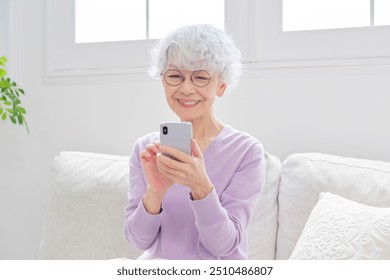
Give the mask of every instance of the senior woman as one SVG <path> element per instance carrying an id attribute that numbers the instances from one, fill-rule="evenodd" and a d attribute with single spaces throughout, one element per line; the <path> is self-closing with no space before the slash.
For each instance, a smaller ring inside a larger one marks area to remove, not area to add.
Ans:
<path id="1" fill-rule="evenodd" d="M 158 132 L 145 135 L 139 139 L 134 146 L 130 160 L 130 185 L 128 193 L 128 204 L 125 210 L 126 217 L 125 228 L 126 237 L 132 245 L 144 251 L 139 259 L 248 259 L 248 244 L 247 231 L 254 207 L 259 197 L 265 178 L 265 162 L 262 144 L 258 140 L 246 133 L 241 132 L 218 120 L 214 115 L 213 106 L 216 98 L 223 96 L 228 86 L 236 83 L 241 73 L 240 53 L 225 32 L 209 25 L 192 25 L 178 29 L 160 41 L 152 51 L 152 73 L 161 79 L 168 105 L 181 121 L 191 122 L 193 127 L 192 156 L 160 144 Z M 172 154 L 177 160 L 162 154 L 163 153 Z"/>

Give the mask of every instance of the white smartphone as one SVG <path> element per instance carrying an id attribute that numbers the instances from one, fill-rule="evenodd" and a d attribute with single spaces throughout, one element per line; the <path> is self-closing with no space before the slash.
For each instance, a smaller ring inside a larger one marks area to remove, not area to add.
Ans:
<path id="1" fill-rule="evenodd" d="M 192 124 L 188 122 L 168 122 L 160 124 L 160 139 L 161 145 L 171 147 L 179 150 L 190 155 L 192 154 Z M 166 155 L 176 160 L 178 160 L 172 156 L 166 153 Z"/>

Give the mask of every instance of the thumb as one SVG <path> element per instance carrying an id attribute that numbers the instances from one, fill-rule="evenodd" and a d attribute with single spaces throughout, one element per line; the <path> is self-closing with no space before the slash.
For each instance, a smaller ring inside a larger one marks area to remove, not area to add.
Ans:
<path id="1" fill-rule="evenodd" d="M 198 158 L 203 159 L 203 155 L 199 146 L 196 140 L 197 139 L 192 139 L 192 152 L 193 156 Z"/>

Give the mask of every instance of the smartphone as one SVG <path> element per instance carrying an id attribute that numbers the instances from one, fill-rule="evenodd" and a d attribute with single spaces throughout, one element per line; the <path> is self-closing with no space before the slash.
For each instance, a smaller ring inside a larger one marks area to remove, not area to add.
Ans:
<path id="1" fill-rule="evenodd" d="M 162 146 L 168 146 L 179 150 L 190 155 L 192 154 L 192 124 L 188 122 L 168 122 L 160 124 L 160 141 Z M 164 154 L 176 160 L 178 160 L 172 156 L 168 154 Z"/>

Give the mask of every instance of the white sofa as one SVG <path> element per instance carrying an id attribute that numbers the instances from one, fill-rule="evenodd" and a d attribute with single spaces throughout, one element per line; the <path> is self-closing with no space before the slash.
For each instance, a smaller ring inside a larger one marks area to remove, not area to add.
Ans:
<path id="1" fill-rule="evenodd" d="M 291 257 L 296 259 L 315 258 L 361 258 L 390 259 L 390 163 L 341 157 L 316 153 L 294 154 L 288 157 L 282 164 L 278 157 L 266 153 L 267 167 L 266 183 L 249 228 L 249 259 L 287 259 Z M 136 258 L 141 252 L 131 247 L 125 239 L 123 230 L 124 218 L 124 208 L 127 202 L 128 174 L 128 157 L 80 152 L 61 152 L 54 160 L 51 173 L 49 198 L 43 226 L 39 252 L 39 259 L 89 259 Z"/>

